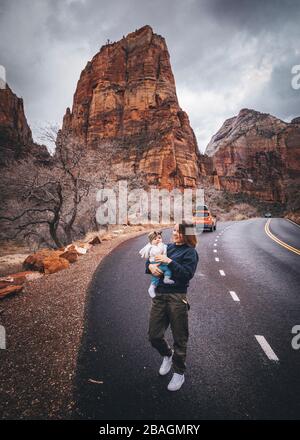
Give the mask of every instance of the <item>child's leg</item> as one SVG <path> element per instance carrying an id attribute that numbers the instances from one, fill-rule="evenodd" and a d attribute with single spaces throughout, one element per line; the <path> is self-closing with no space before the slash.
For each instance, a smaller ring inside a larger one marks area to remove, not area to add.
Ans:
<path id="1" fill-rule="evenodd" d="M 166 265 L 166 268 L 164 272 L 164 275 L 170 278 L 171 278 L 172 274 L 172 273 L 168 265 Z"/>
<path id="2" fill-rule="evenodd" d="M 156 286 L 158 285 L 159 281 L 159 277 L 152 275 L 151 278 L 151 284 L 152 284 Z"/>
<path id="3" fill-rule="evenodd" d="M 154 298 L 156 296 L 155 289 L 159 282 L 159 277 L 152 275 L 151 278 L 151 283 L 149 287 L 148 292 L 151 298 Z"/>
<path id="4" fill-rule="evenodd" d="M 168 265 L 164 263 L 160 263 L 158 267 L 159 269 L 163 271 L 163 272 L 165 276 L 165 273 L 168 269 Z"/>
<path id="5" fill-rule="evenodd" d="M 172 276 L 172 273 L 167 264 L 163 263 L 162 262 L 159 266 L 159 268 L 163 271 L 164 275 L 164 283 L 167 284 L 174 284 L 174 281 L 169 278 Z"/>
<path id="6" fill-rule="evenodd" d="M 155 285 L 156 287 L 159 283 L 159 277 L 152 275 L 151 278 L 151 284 Z M 159 267 L 159 264 L 157 263 L 150 263 L 153 264 L 157 264 L 157 267 Z"/>

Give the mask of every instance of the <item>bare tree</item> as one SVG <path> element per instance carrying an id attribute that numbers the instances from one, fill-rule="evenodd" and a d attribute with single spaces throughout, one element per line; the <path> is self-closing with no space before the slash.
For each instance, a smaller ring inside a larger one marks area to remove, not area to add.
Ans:
<path id="1" fill-rule="evenodd" d="M 0 207 L 1 211 L 0 217 L 1 225 L 1 238 L 14 239 L 35 236 L 37 240 L 42 241 L 43 237 L 46 237 L 48 231 L 51 238 L 58 247 L 60 243 L 56 233 L 57 229 L 59 206 L 62 203 L 60 182 L 45 171 L 45 175 L 41 178 L 39 167 L 35 166 L 31 161 L 24 160 L 12 165 L 12 168 L 3 168 L 0 186 L 1 196 L 2 202 Z"/>
<path id="2" fill-rule="evenodd" d="M 34 165 L 32 161 L 24 161 L 18 164 L 18 172 L 8 173 L 8 177 L 1 180 L 1 194 L 6 195 L 7 203 L 3 203 L 0 207 L 0 221 L 5 233 L 6 238 L 31 237 L 41 242 L 50 239 L 55 247 L 60 247 L 71 242 L 75 237 L 86 232 L 90 228 L 99 230 L 99 226 L 96 221 L 96 212 L 95 195 L 97 190 L 114 185 L 121 177 L 116 175 L 115 171 L 122 160 L 126 159 L 129 150 L 120 143 L 104 140 L 96 141 L 87 155 L 85 145 L 73 137 L 71 133 L 60 131 L 56 125 L 49 125 L 41 130 L 40 139 L 55 146 L 55 153 L 50 166 L 42 166 Z M 143 174 L 136 171 L 130 175 L 124 176 L 132 187 L 145 186 L 145 178 Z M 18 174 L 25 176 L 24 183 Z M 12 203 L 11 194 L 14 194 L 14 202 Z"/>
<path id="3" fill-rule="evenodd" d="M 19 179 L 18 175 L 2 180 L 3 187 L 1 192 L 4 197 L 7 192 L 9 202 L 11 193 L 20 199 L 22 208 L 18 207 L 16 215 L 0 215 L 0 221 L 6 225 L 12 223 L 10 228 L 5 229 L 14 231 L 10 234 L 6 234 L 7 238 L 17 238 L 20 234 L 24 237 L 35 236 L 40 240 L 45 232 L 43 227 L 46 227 L 56 247 L 60 247 L 72 241 L 72 233 L 78 210 L 79 205 L 84 197 L 88 195 L 91 184 L 85 179 L 81 177 L 80 162 L 83 156 L 84 149 L 79 145 L 68 143 L 67 145 L 57 144 L 54 162 L 50 169 L 43 167 L 33 167 L 32 163 L 24 161 L 18 164 L 19 172 L 23 168 L 23 172 L 26 176 L 26 182 L 18 183 Z M 44 132 L 44 136 L 54 142 L 57 136 L 56 127 L 48 127 Z M 1 212 L 11 211 L 8 206 L 2 206 Z M 31 178 L 33 171 L 35 175 Z"/>

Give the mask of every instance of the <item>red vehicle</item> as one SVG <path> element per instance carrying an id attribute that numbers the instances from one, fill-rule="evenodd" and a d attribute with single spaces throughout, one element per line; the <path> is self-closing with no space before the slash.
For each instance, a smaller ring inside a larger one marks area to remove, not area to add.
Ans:
<path id="1" fill-rule="evenodd" d="M 206 205 L 202 205 L 204 206 L 198 206 L 196 210 L 194 211 L 193 216 L 193 223 L 196 225 L 197 229 L 206 230 L 212 232 L 216 229 L 217 221 L 215 217 L 213 217 L 210 211 Z"/>

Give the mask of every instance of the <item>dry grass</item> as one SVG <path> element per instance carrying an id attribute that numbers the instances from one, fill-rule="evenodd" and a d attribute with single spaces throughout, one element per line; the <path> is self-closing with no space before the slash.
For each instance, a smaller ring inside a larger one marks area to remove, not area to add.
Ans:
<path id="1" fill-rule="evenodd" d="M 6 256 L 10 255 L 23 254 L 28 254 L 31 252 L 30 248 L 22 243 L 14 241 L 6 240 L 1 240 L 0 245 L 0 258 Z"/>
<path id="2" fill-rule="evenodd" d="M 244 220 L 250 218 L 256 217 L 259 215 L 257 209 L 254 207 L 246 203 L 239 203 L 241 204 L 236 204 L 230 207 L 230 208 L 229 212 L 223 212 L 220 216 L 220 220 L 225 221 L 233 220 L 236 221 Z"/>
<path id="3" fill-rule="evenodd" d="M 213 188 L 209 187 L 204 190 L 205 203 L 207 203 L 212 213 L 216 216 L 219 221 L 227 221 L 232 220 L 237 221 L 255 217 L 262 217 L 267 212 L 271 212 L 273 217 L 280 217 L 284 215 L 284 207 L 282 204 L 274 202 L 268 202 L 256 199 L 249 195 L 241 193 L 230 193 L 226 191 L 219 191 Z"/>
<path id="4" fill-rule="evenodd" d="M 27 253 L 25 254 L 13 254 L 0 257 L 0 276 L 5 276 L 10 274 L 19 272 L 23 270 L 23 265 L 22 267 L 23 262 L 27 257 L 29 254 Z"/>

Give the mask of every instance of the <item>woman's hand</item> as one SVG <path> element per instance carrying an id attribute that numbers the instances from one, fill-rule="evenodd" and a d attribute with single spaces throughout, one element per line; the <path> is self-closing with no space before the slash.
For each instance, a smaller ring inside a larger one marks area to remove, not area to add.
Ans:
<path id="1" fill-rule="evenodd" d="M 168 258 L 166 255 L 162 254 L 158 255 L 155 256 L 155 261 L 161 263 L 169 264 L 172 260 L 173 259 Z"/>
<path id="2" fill-rule="evenodd" d="M 149 264 L 148 268 L 152 274 L 152 275 L 160 277 L 158 276 L 160 276 L 164 273 L 159 269 L 157 264 Z"/>

